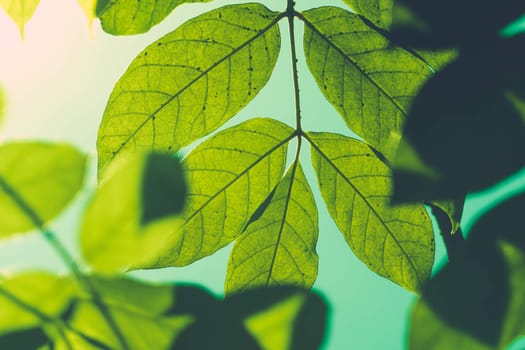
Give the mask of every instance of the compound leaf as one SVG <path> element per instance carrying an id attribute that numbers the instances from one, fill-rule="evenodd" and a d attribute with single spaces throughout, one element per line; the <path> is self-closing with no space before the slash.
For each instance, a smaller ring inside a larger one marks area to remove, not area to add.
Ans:
<path id="1" fill-rule="evenodd" d="M 104 1 L 99 1 L 97 15 L 100 19 L 103 30 L 108 33 L 115 35 L 129 35 L 143 33 L 148 31 L 166 17 L 178 6 L 185 3 L 206 2 L 211 0 L 109 0 Z"/>
<path id="2" fill-rule="evenodd" d="M 24 37 L 24 31 L 26 23 L 30 20 L 34 13 L 40 1 L 41 0 L 0 0 L 0 5 L 12 19 L 16 23 L 19 28 L 21 36 Z"/>
<path id="3" fill-rule="evenodd" d="M 71 146 L 62 144 L 53 144 L 35 141 L 33 142 L 12 142 L 0 146 L 0 210 L 2 217 L 0 224 L 0 237 L 5 237 L 20 232 L 24 232 L 42 225 L 57 216 L 74 197 L 83 184 L 87 157 Z"/>
<path id="4" fill-rule="evenodd" d="M 354 253 L 372 270 L 411 291 L 419 291 L 428 278 L 432 267 L 434 256 L 434 241 L 431 221 L 423 206 L 389 206 L 392 182 L 389 168 L 377 158 L 367 145 L 359 141 L 335 134 L 325 133 L 312 133 L 307 137 L 311 140 L 312 150 L 312 158 L 321 191 L 329 211 Z"/>
<path id="5" fill-rule="evenodd" d="M 157 153 L 146 153 L 137 156 L 120 166 L 116 162 L 111 165 L 116 167 L 113 176 L 108 176 L 99 188 L 86 211 L 81 229 L 81 246 L 85 258 L 97 271 L 109 273 L 121 271 L 142 264 L 146 264 L 158 254 L 169 234 L 170 230 L 178 219 L 176 215 L 183 209 L 186 188 L 179 159 L 170 155 Z"/>
<path id="6" fill-rule="evenodd" d="M 225 293 L 232 293 L 257 286 L 264 286 L 292 284 L 305 288 L 311 288 L 317 276 L 318 257 L 315 250 L 318 234 L 318 225 L 317 210 L 313 196 L 300 164 L 295 162 L 277 186 L 268 206 L 260 218 L 251 223 L 236 241 L 230 256 L 225 285 Z"/>
<path id="7" fill-rule="evenodd" d="M 291 128 L 275 120 L 270 119 L 256 118 L 220 132 L 200 145 L 187 156 L 183 163 L 187 175 L 189 188 L 188 202 L 180 224 L 172 229 L 172 236 L 168 242 L 163 242 L 167 249 L 155 266 L 180 266 L 189 264 L 196 260 L 213 253 L 233 240 L 239 235 L 253 214 L 273 189 L 280 179 L 285 166 L 288 142 L 295 134 Z"/>
<path id="8" fill-rule="evenodd" d="M 397 145 L 401 137 L 401 131 L 410 103 L 422 84 L 431 74 L 430 68 L 421 60 L 404 49 L 392 46 L 389 40 L 356 15 L 339 8 L 331 7 L 322 7 L 304 12 L 305 31 L 304 40 L 304 47 L 308 66 L 325 97 L 341 115 L 349 128 L 363 138 L 372 146 L 384 154 L 387 159 L 393 159 Z"/>
<path id="9" fill-rule="evenodd" d="M 182 147 L 215 130 L 250 102 L 266 83 L 271 75 L 279 53 L 280 37 L 277 21 L 282 17 L 259 4 L 227 6 L 204 14 L 192 19 L 148 47 L 136 58 L 118 82 L 109 99 L 99 131 L 98 141 L 99 171 L 105 167 L 110 160 L 128 150 L 154 149 L 176 151 Z"/>

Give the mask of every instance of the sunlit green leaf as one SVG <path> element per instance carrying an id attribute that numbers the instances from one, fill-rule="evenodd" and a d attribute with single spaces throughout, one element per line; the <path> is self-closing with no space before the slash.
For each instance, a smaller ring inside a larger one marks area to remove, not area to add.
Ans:
<path id="1" fill-rule="evenodd" d="M 110 0 L 104 5 L 98 7 L 97 14 L 101 21 L 102 27 L 105 32 L 116 35 L 127 35 L 143 33 L 148 31 L 166 17 L 178 6 L 185 3 L 206 2 L 211 0 Z"/>
<path id="2" fill-rule="evenodd" d="M 91 265 L 99 272 L 117 272 L 142 264 L 146 264 L 157 255 L 178 219 L 175 215 L 182 210 L 186 192 L 185 184 L 179 159 L 165 154 L 148 153 L 137 156 L 119 167 L 115 162 L 114 174 L 107 174 L 108 178 L 102 183 L 86 211 L 81 231 L 81 243 L 84 256 Z"/>
<path id="3" fill-rule="evenodd" d="M 41 0 L 0 0 L 0 5 L 19 27 L 21 36 L 24 37 L 24 31 L 26 23 L 30 20 L 34 13 L 40 1 Z"/>
<path id="4" fill-rule="evenodd" d="M 525 239 L 523 233 L 523 210 L 525 203 L 525 195 L 520 195 L 513 198 L 487 214 L 475 224 L 466 241 L 461 255 L 458 255 L 429 282 L 424 290 L 422 298 L 413 309 L 409 342 L 411 349 L 447 350 L 452 348 L 459 349 L 504 349 L 518 336 L 525 333 Z"/>
<path id="5" fill-rule="evenodd" d="M 26 273 L 3 279 L 0 283 L 0 334 L 6 333 L 18 330 L 31 328 L 44 324 L 43 320 L 25 306 L 32 308 L 43 314 L 53 317 L 57 317 L 66 309 L 73 294 L 77 292 L 76 287 L 68 278 L 58 277 L 45 273 L 38 273 Z M 16 296 L 16 301 L 11 296 L 11 295 Z"/>
<path id="6" fill-rule="evenodd" d="M 279 52 L 280 38 L 277 22 L 281 17 L 259 4 L 228 6 L 206 13 L 187 22 L 145 49 L 133 62 L 117 84 L 109 99 L 99 131 L 98 144 L 99 170 L 103 169 L 109 161 L 127 150 L 155 149 L 175 151 L 197 139 L 215 130 L 250 102 L 266 83 L 271 75 Z"/>
<path id="7" fill-rule="evenodd" d="M 370 269 L 412 291 L 419 291 L 429 276 L 434 258 L 434 242 L 431 222 L 427 213 L 423 206 L 402 206 L 390 207 L 389 203 L 391 196 L 391 178 L 389 168 L 378 159 L 366 144 L 337 134 L 321 133 L 311 133 L 309 137 L 312 141 L 312 158 L 322 194 L 330 213 L 353 251 Z"/>
<path id="8" fill-rule="evenodd" d="M 383 153 L 387 159 L 392 159 L 401 136 L 401 129 L 408 112 L 411 101 L 424 81 L 430 76 L 431 70 L 424 62 L 404 49 L 392 46 L 388 39 L 367 24 L 358 16 L 339 8 L 331 7 L 322 7 L 304 12 L 305 22 L 304 47 L 308 66 L 325 97 L 342 116 L 349 128 L 362 137 L 371 145 Z"/>
<path id="9" fill-rule="evenodd" d="M 86 164 L 86 157 L 70 145 L 35 142 L 12 142 L 0 146 L 0 211 L 2 215 L 0 222 L 0 237 L 5 237 L 12 234 L 29 230 L 41 225 L 57 216 L 74 197 L 82 186 Z"/>
<path id="10" fill-rule="evenodd" d="M 318 234 L 318 227 L 317 210 L 312 193 L 299 163 L 295 163 L 277 186 L 268 206 L 260 218 L 252 222 L 236 241 L 230 256 L 225 286 L 226 294 L 258 286 L 264 286 L 292 284 L 307 288 L 312 286 L 317 276 L 317 268 L 318 258 L 315 250 Z"/>
<path id="11" fill-rule="evenodd" d="M 381 28 L 388 28 L 392 21 L 392 14 L 393 0 L 344 0 L 344 2 L 348 4 L 353 11 L 364 16 L 371 21 L 377 26 Z"/>
<path id="12" fill-rule="evenodd" d="M 275 120 L 258 118 L 250 120 L 237 126 L 224 130 L 201 144 L 187 156 L 183 163 L 187 176 L 189 189 L 188 200 L 180 225 L 172 227 L 170 239 L 162 243 L 167 249 L 153 266 L 176 266 L 187 265 L 198 259 L 211 254 L 232 241 L 241 233 L 251 216 L 274 188 L 284 172 L 288 142 L 294 135 L 291 128 Z"/>

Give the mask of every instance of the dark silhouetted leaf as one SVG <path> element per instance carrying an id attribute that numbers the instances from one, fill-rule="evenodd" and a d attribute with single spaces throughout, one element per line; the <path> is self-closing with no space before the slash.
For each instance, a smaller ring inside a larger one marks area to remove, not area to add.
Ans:
<path id="1" fill-rule="evenodd" d="M 245 4 L 228 6 L 209 12 L 192 19 L 148 47 L 135 59 L 116 85 L 109 99 L 99 131 L 98 141 L 99 171 L 111 160 L 127 150 L 137 151 L 154 149 L 174 152 L 218 128 L 250 102 L 268 81 L 278 56 L 280 44 L 280 36 L 277 22 L 282 17 L 259 4 Z"/>
<path id="2" fill-rule="evenodd" d="M 32 329 L 19 330 L 5 334 L 0 334 L 0 349 L 4 349 L 9 350 L 9 349 L 24 350 L 34 350 L 46 345 L 49 341 L 46 335 L 41 328 L 30 328 Z"/>
<path id="3" fill-rule="evenodd" d="M 422 299 L 417 304 L 412 313 L 410 340 L 410 349 L 448 350 L 452 348 L 463 349 L 504 349 L 512 340 L 525 331 L 525 238 L 522 221 L 525 204 L 525 194 L 514 198 L 492 211 L 476 223 L 466 242 L 464 251 L 453 260 L 429 282 L 424 291 Z"/>
<path id="4" fill-rule="evenodd" d="M 388 39 L 357 16 L 342 9 L 333 7 L 323 7 L 304 12 L 305 29 L 304 44 L 307 64 L 321 90 L 327 99 L 342 116 L 349 128 L 363 138 L 372 146 L 384 154 L 387 159 L 393 159 L 397 145 L 401 137 L 401 130 L 411 102 L 421 85 L 431 74 L 431 69 L 420 59 L 402 48 L 392 47 Z"/>
<path id="5" fill-rule="evenodd" d="M 258 286 L 265 286 L 291 284 L 306 288 L 311 288 L 317 276 L 318 257 L 315 250 L 318 234 L 318 225 L 317 210 L 310 187 L 307 182 L 300 164 L 295 162 L 277 186 L 268 206 L 260 218 L 249 225 L 236 241 L 230 256 L 225 285 L 225 293 L 233 293 Z"/>
<path id="6" fill-rule="evenodd" d="M 86 157 L 70 145 L 32 141 L 30 142 L 12 142 L 0 146 L 0 211 L 2 215 L 0 222 L 0 237 L 4 237 L 36 228 L 56 217 L 72 200 L 83 185 L 84 176 L 86 165 Z"/>
<path id="7" fill-rule="evenodd" d="M 501 44 L 500 49 L 482 56 L 473 57 L 465 55 L 436 74 L 423 88 L 414 103 L 405 126 L 404 140 L 398 151 L 395 167 L 395 199 L 400 202 L 424 200 L 454 198 L 468 192 L 481 189 L 491 185 L 525 166 L 523 151 L 525 147 L 525 118 L 516 103 L 523 103 L 525 96 L 525 86 L 522 77 L 525 70 L 522 63 L 525 59 L 525 46 L 521 37 Z"/>
<path id="8" fill-rule="evenodd" d="M 434 241 L 431 221 L 423 205 L 390 207 L 391 191 L 391 178 L 389 168 L 373 154 L 369 147 L 362 142 L 336 134 L 324 133 L 311 133 L 309 137 L 312 147 L 312 160 L 318 178 L 320 189 L 328 209 L 352 250 L 372 270 L 411 291 L 419 291 L 429 277 L 434 258 Z"/>

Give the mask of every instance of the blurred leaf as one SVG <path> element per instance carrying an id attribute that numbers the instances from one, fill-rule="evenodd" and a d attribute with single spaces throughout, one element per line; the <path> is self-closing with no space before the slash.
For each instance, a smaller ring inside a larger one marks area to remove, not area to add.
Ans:
<path id="1" fill-rule="evenodd" d="M 99 171 L 105 168 L 108 162 L 125 151 L 149 150 L 154 149 L 174 152 L 218 128 L 249 103 L 268 81 L 279 54 L 280 38 L 277 22 L 281 17 L 259 4 L 244 4 L 227 6 L 195 17 L 148 47 L 134 60 L 117 84 L 109 99 L 99 131 L 98 141 Z M 188 56 L 180 52 L 192 52 Z"/>
<path id="2" fill-rule="evenodd" d="M 129 35 L 143 33 L 147 32 L 154 26 L 159 23 L 173 11 L 178 6 L 185 3 L 206 2 L 211 0 L 112 0 L 110 1 L 98 1 L 103 3 L 97 7 L 97 16 L 100 18 L 103 30 L 108 33 L 115 35 Z"/>
<path id="3" fill-rule="evenodd" d="M 500 43 L 500 48 L 483 56 L 469 56 L 465 54 L 433 77 L 423 88 L 415 100 L 405 126 L 403 146 L 399 148 L 395 165 L 395 199 L 400 202 L 450 198 L 487 187 L 521 169 L 525 164 L 522 150 L 525 149 L 525 118 L 517 103 L 525 100 L 525 85 L 522 78 L 525 73 L 522 63 L 525 59 L 525 44 L 522 37 Z"/>
<path id="4" fill-rule="evenodd" d="M 450 223 L 450 232 L 443 232 L 443 234 L 455 234 L 460 228 L 460 224 L 463 212 L 465 198 L 464 196 L 455 200 L 447 200 L 435 201 L 431 203 L 433 205 L 437 207 L 446 214 Z"/>
<path id="5" fill-rule="evenodd" d="M 344 0 L 353 11 L 357 13 L 362 15 L 372 22 L 377 26 L 381 28 L 389 28 L 392 21 L 392 14 L 393 0 Z"/>
<path id="6" fill-rule="evenodd" d="M 96 17 L 96 12 L 97 0 L 77 0 L 82 9 L 86 15 L 90 24 Z"/>
<path id="7" fill-rule="evenodd" d="M 35 328 L 43 324 L 43 320 L 22 305 L 27 305 L 41 313 L 50 317 L 58 317 L 67 307 L 72 296 L 77 292 L 76 285 L 69 279 L 65 277 L 58 277 L 46 273 L 28 272 L 3 279 L 0 283 L 0 334 L 4 334 L 10 332 Z M 13 300 L 6 294 L 2 292 L 4 290 L 16 297 L 18 302 Z M 2 349 L 11 349 L 2 347 Z"/>
<path id="8" fill-rule="evenodd" d="M 232 241 L 242 232 L 252 215 L 273 189 L 280 179 L 285 166 L 288 143 L 294 135 L 292 129 L 280 122 L 270 119 L 256 118 L 220 132 L 202 143 L 186 157 L 183 163 L 188 179 L 188 201 L 180 222 L 172 227 L 170 239 L 162 242 L 165 249 L 153 267 L 180 266 L 187 265 L 205 256 L 212 254 Z"/>
<path id="9" fill-rule="evenodd" d="M 312 160 L 318 179 L 321 193 L 329 211 L 354 253 L 373 271 L 412 291 L 419 291 L 429 277 L 434 258 L 434 241 L 431 221 L 423 205 L 390 207 L 391 187 L 391 180 L 389 167 L 379 160 L 365 143 L 341 135 L 326 133 L 309 133 L 312 147 Z"/>
<path id="10" fill-rule="evenodd" d="M 430 68 L 419 58 L 399 47 L 392 47 L 388 39 L 356 15 L 336 7 L 322 7 L 304 12 L 305 24 L 304 46 L 307 64 L 321 90 L 327 99 L 342 116 L 349 128 L 386 156 L 387 159 L 393 159 L 397 145 L 401 137 L 401 130 L 411 102 L 421 85 L 431 74 Z"/>
<path id="11" fill-rule="evenodd" d="M 82 186 L 86 165 L 86 157 L 73 147 L 65 144 L 53 144 L 35 141 L 29 142 L 12 142 L 0 146 L 0 210 L 2 217 L 0 224 L 0 238 L 6 237 L 16 233 L 27 231 L 42 225 L 55 217 L 70 203 Z"/>
<path id="12" fill-rule="evenodd" d="M 143 264 L 147 264 L 158 255 L 170 233 L 172 227 L 179 219 L 175 215 L 182 210 L 186 192 L 186 188 L 179 159 L 165 154 L 155 153 L 145 153 L 137 156 L 119 167 L 114 163 L 115 168 L 113 176 L 108 172 L 108 176 L 102 184 L 86 210 L 81 230 L 81 241 L 82 251 L 89 264 L 98 271 L 108 273 L 117 272 Z"/>
<path id="13" fill-rule="evenodd" d="M 306 288 L 311 288 L 317 276 L 318 257 L 316 253 L 316 246 L 318 234 L 318 225 L 317 210 L 311 189 L 304 175 L 301 165 L 297 162 L 289 169 L 287 174 L 279 183 L 273 193 L 271 201 L 260 218 L 251 223 L 236 241 L 230 256 L 225 285 L 225 293 L 231 293 L 258 286 L 265 286 L 291 284 Z"/>
<path id="14" fill-rule="evenodd" d="M 26 23 L 30 20 L 34 13 L 40 1 L 41 0 L 0 0 L 0 5 L 17 25 L 19 28 L 22 39 L 24 36 L 24 31 Z"/>
<path id="15" fill-rule="evenodd" d="M 20 330 L 5 334 L 0 334 L 0 349 L 32 350 L 37 349 L 49 343 L 49 341 L 46 335 L 41 328 L 32 328 L 28 329 Z"/>
<path id="16" fill-rule="evenodd" d="M 497 6 L 489 2 L 475 2 L 463 0 L 446 0 L 438 2 L 427 0 L 397 0 L 394 7 L 393 30 L 395 36 L 402 39 L 406 45 L 417 47 L 438 48 L 447 47 L 461 47 L 470 49 L 478 47 L 487 47 L 487 43 L 497 37 L 497 32 L 511 22 L 519 18 L 525 11 L 525 3 L 521 1 L 509 0 L 498 1 Z M 468 25 L 464 24 L 467 18 Z"/>
<path id="17" fill-rule="evenodd" d="M 4 118 L 5 108 L 5 100 L 4 91 L 0 85 L 0 126 L 2 123 Z"/>
<path id="18" fill-rule="evenodd" d="M 513 198 L 485 216 L 476 223 L 466 242 L 465 249 L 458 258 L 452 261 L 429 282 L 424 291 L 423 296 L 414 309 L 412 315 L 410 337 L 410 349 L 440 350 L 457 349 L 504 349 L 512 340 L 525 331 L 525 238 L 522 222 L 525 194 Z"/>

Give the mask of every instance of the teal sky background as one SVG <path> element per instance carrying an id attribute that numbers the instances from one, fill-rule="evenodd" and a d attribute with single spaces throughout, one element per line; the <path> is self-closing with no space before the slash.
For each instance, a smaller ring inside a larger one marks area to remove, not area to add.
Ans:
<path id="1" fill-rule="evenodd" d="M 17 28 L 9 21 L 4 13 L 0 12 L 0 83 L 6 95 L 6 119 L 0 131 L 0 142 L 16 139 L 41 139 L 72 143 L 91 156 L 91 171 L 84 190 L 73 204 L 52 226 L 73 253 L 78 257 L 76 235 L 83 208 L 96 186 L 95 172 L 96 160 L 96 135 L 106 102 L 115 83 L 135 56 L 150 43 L 171 31 L 187 19 L 212 8 L 239 1 L 218 0 L 208 4 L 183 5 L 164 21 L 147 34 L 130 37 L 113 37 L 103 33 L 97 22 L 93 27 L 93 38 L 89 33 L 87 20 L 75 0 L 42 0 L 37 12 L 26 28 L 24 43 L 19 38 Z M 319 255 L 319 276 L 314 288 L 327 298 L 331 306 L 330 324 L 324 348 L 332 350 L 347 349 L 371 350 L 376 349 L 405 350 L 409 313 L 416 296 L 372 273 L 352 253 L 327 212 L 320 195 L 310 162 L 308 150 L 305 146 L 302 157 L 303 164 L 318 204 L 320 233 L 317 251 Z M 253 102 L 225 125 L 230 126 L 252 117 L 274 117 L 294 126 L 295 118 L 287 27 L 282 21 L 282 47 L 278 64 L 270 81 Z M 0 272 L 11 273 L 25 269 L 44 269 L 66 273 L 66 269 L 47 245 L 37 234 L 19 235 L 12 240 L 0 242 Z M 189 281 L 199 283 L 218 294 L 222 293 L 229 246 L 212 256 L 201 260 L 188 267 L 136 272 L 132 275 L 155 281 Z M 326 102 L 309 73 L 301 54 L 299 64 L 304 129 L 335 132 L 351 135 L 337 112 Z M 511 193 L 525 190 L 525 169 L 519 174 L 492 189 L 469 196 L 462 221 L 463 230 L 468 230 L 476 219 Z M 298 1 L 298 10 L 323 5 L 343 6 L 342 1 L 317 0 L 313 1 Z M 436 236 L 437 267 L 443 263 L 444 249 L 441 239 Z M 285 0 L 263 2 L 275 10 L 284 10 Z M 302 25 L 297 25 L 298 51 L 302 51 Z M 515 344 L 514 349 L 524 349 Z"/>

